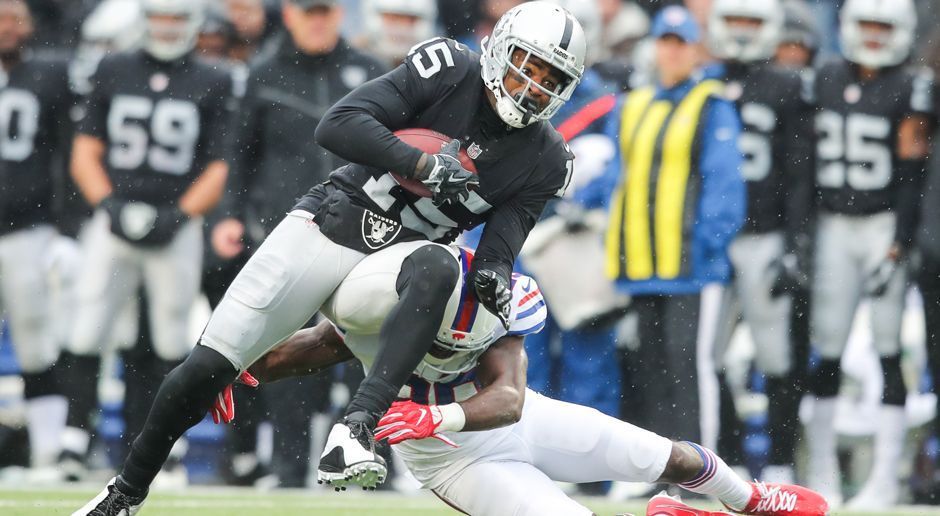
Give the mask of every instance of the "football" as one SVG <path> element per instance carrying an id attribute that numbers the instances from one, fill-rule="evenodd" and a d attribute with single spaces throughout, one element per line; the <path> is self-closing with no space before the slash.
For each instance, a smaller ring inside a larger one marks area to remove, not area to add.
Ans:
<path id="1" fill-rule="evenodd" d="M 442 146 L 453 140 L 451 137 L 429 129 L 417 128 L 405 129 L 394 132 L 396 136 L 406 143 L 428 154 L 435 154 L 440 152 Z M 404 177 L 395 173 L 390 173 L 405 190 L 422 197 L 431 197 L 431 190 L 419 180 Z M 471 172 L 476 173 L 475 165 L 462 146 L 458 156 L 463 167 Z"/>

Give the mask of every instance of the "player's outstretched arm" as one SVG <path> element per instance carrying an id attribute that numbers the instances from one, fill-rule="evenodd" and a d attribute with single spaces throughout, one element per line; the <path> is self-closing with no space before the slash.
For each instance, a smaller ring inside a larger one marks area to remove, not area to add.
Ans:
<path id="1" fill-rule="evenodd" d="M 478 377 L 484 388 L 466 401 L 444 405 L 425 405 L 409 401 L 396 401 L 378 423 L 375 435 L 376 441 L 386 439 L 391 446 L 407 440 L 434 438 L 457 448 L 459 446 L 442 432 L 479 431 L 507 426 L 520 420 L 524 403 L 527 361 L 521 336 L 508 336 L 500 339 L 482 356 L 477 371 Z"/>
<path id="2" fill-rule="evenodd" d="M 527 359 L 523 343 L 525 338 L 521 336 L 504 336 L 491 346 L 481 358 L 477 372 L 477 376 L 483 387 L 478 393 L 460 404 L 465 414 L 465 423 L 462 431 L 479 431 L 507 426 L 518 422 L 521 418 L 525 399 Z"/>
<path id="3" fill-rule="evenodd" d="M 261 382 L 268 383 L 290 377 L 315 374 L 323 370 L 353 358 L 353 354 L 346 346 L 331 324 L 326 320 L 314 327 L 300 330 L 270 351 L 249 367 L 248 371 Z"/>

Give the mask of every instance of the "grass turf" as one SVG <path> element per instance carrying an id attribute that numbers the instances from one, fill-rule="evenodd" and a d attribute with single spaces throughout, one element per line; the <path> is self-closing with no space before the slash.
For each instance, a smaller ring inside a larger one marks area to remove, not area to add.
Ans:
<path id="1" fill-rule="evenodd" d="M 303 515 L 344 516 L 350 515 L 419 516 L 455 515 L 455 512 L 431 495 L 405 496 L 390 493 L 334 492 L 293 490 L 270 492 L 233 488 L 191 488 L 185 491 L 153 493 L 149 498 L 140 516 L 226 516 L 230 515 L 253 516 L 288 516 Z M 94 492 L 86 489 L 52 490 L 26 488 L 20 490 L 0 489 L 0 514 L 7 516 L 34 516 L 68 515 L 92 497 Z M 586 498 L 581 501 L 600 516 L 629 513 L 639 516 L 645 514 L 645 504 L 632 502 L 614 504 L 602 499 Z M 911 507 L 878 514 L 886 516 L 940 515 L 940 508 L 926 507 Z M 835 516 L 851 516 L 850 512 L 836 511 Z"/>

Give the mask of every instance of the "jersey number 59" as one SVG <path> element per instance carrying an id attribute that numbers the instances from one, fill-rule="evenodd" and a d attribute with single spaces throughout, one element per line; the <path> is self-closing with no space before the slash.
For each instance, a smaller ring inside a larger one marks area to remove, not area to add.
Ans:
<path id="1" fill-rule="evenodd" d="M 199 112 L 192 102 L 165 98 L 154 103 L 150 98 L 117 94 L 112 101 L 107 122 L 110 145 L 110 164 L 116 168 L 129 170 L 138 169 L 145 161 L 154 171 L 176 175 L 183 175 L 190 171 L 199 134 Z"/>

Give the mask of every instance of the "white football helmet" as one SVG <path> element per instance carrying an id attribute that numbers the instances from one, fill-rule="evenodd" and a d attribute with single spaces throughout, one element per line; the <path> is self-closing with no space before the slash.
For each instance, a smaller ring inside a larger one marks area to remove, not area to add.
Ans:
<path id="1" fill-rule="evenodd" d="M 482 52 L 481 61 L 483 82 L 495 96 L 497 113 L 504 122 L 512 127 L 521 128 L 537 121 L 550 119 L 571 96 L 583 73 L 586 49 L 586 40 L 584 32 L 577 20 L 568 12 L 556 5 L 545 1 L 534 1 L 524 3 L 510 10 L 499 19 L 492 33 L 481 42 Z M 510 70 L 522 77 L 526 77 L 519 68 L 512 63 L 512 54 L 517 48 L 527 53 L 524 63 L 533 56 L 545 61 L 563 74 L 566 78 L 553 92 L 529 80 L 525 91 L 534 86 L 550 97 L 550 101 L 544 108 L 534 107 L 526 95 L 519 95 L 515 98 L 505 89 L 504 78 Z"/>
<path id="2" fill-rule="evenodd" d="M 900 64 L 909 56 L 914 38 L 917 21 L 916 12 L 913 0 L 847 0 L 841 11 L 840 36 L 843 55 L 850 61 L 871 68 L 881 68 Z M 891 25 L 892 29 L 887 37 L 879 38 L 864 32 L 859 23 L 868 21 Z M 880 44 L 880 48 L 871 48 L 867 45 L 874 42 Z"/>
<path id="3" fill-rule="evenodd" d="M 365 31 L 371 51 L 383 59 L 396 65 L 407 56 L 410 49 L 416 44 L 429 39 L 435 35 L 435 24 L 437 17 L 437 6 L 435 0 L 365 0 L 362 5 Z M 405 16 L 415 19 L 411 26 L 390 26 L 382 19 L 385 14 Z"/>
<path id="4" fill-rule="evenodd" d="M 196 45 L 199 32 L 204 20 L 204 5 L 202 0 L 142 0 L 146 26 L 144 48 L 150 55 L 159 60 L 170 61 L 180 58 L 192 50 Z M 178 22 L 167 22 L 152 19 L 151 16 L 177 16 L 182 20 Z"/>
<path id="5" fill-rule="evenodd" d="M 718 57 L 741 62 L 750 62 L 768 59 L 772 57 L 782 34 L 784 22 L 784 12 L 779 0 L 715 0 L 709 15 L 708 26 L 708 37 L 710 50 Z M 754 19 L 762 22 L 758 29 L 744 29 L 730 26 L 727 22 L 727 17 L 738 17 Z"/>
<path id="6" fill-rule="evenodd" d="M 139 0 L 104 0 L 83 21 L 80 32 L 81 38 L 74 57 L 70 64 L 69 71 L 72 87 L 77 93 L 85 94 L 91 91 L 92 86 L 90 80 L 102 58 L 108 53 L 129 51 L 139 48 L 142 42 L 144 30 L 143 12 Z"/>
<path id="7" fill-rule="evenodd" d="M 603 44 L 602 23 L 600 11 L 595 0 L 546 0 L 557 5 L 568 11 L 580 24 L 585 35 L 586 43 L 586 63 L 588 66 L 592 63 L 597 61 L 597 54 L 602 50 Z"/>

